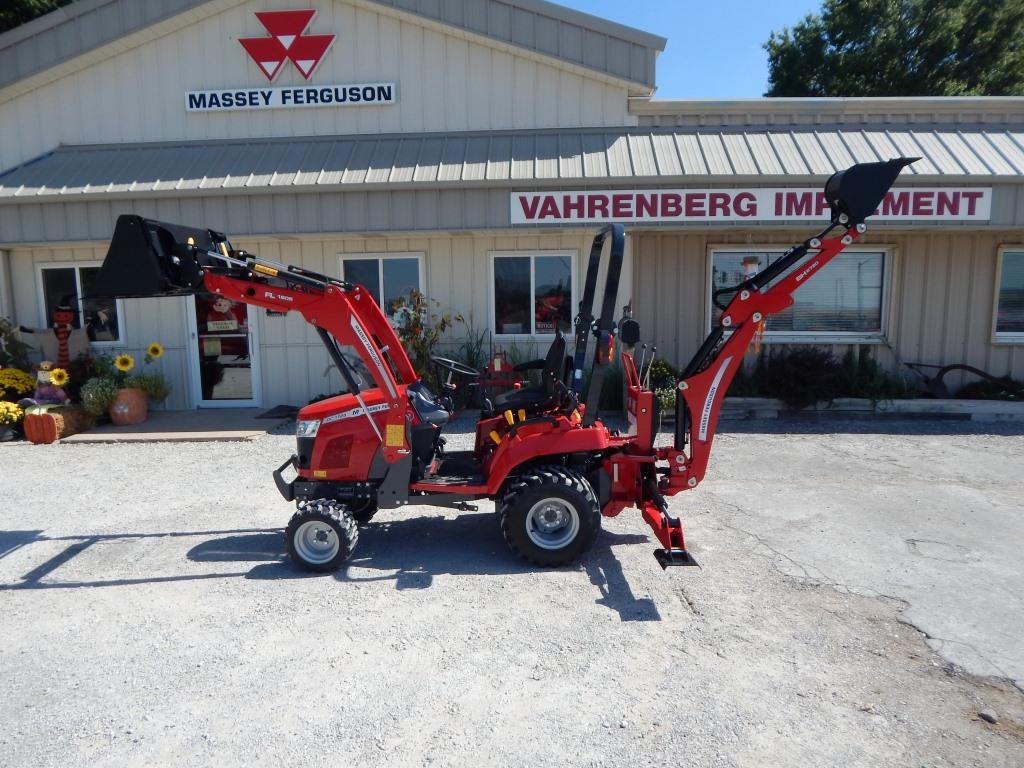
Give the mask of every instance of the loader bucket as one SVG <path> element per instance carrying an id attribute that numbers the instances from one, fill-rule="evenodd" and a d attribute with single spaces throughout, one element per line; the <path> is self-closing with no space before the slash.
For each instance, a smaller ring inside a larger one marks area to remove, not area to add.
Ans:
<path id="1" fill-rule="evenodd" d="M 832 223 L 854 226 L 863 222 L 875 212 L 902 169 L 921 158 L 898 158 L 883 162 L 856 164 L 845 170 L 833 174 L 825 184 L 824 194 L 832 210 Z M 843 213 L 849 218 L 845 223 L 839 219 Z"/>
<path id="2" fill-rule="evenodd" d="M 136 215 L 121 215 L 117 221 L 108 252 L 95 280 L 90 298 L 179 296 L 198 292 L 202 282 L 202 257 L 196 251 L 216 251 L 225 237 L 209 230 L 196 229 L 149 220 Z"/>

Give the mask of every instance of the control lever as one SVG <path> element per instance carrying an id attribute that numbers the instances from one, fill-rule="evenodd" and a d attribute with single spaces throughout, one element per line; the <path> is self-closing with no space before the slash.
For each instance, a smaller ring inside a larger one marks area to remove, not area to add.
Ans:
<path id="1" fill-rule="evenodd" d="M 647 389 L 649 388 L 650 377 L 657 350 L 657 346 L 653 346 L 652 351 L 651 358 L 647 368 L 646 375 L 641 384 L 642 388 Z"/>

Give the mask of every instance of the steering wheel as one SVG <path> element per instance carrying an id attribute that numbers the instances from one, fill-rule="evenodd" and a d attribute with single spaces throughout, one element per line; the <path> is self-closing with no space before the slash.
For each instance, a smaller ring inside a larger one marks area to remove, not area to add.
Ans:
<path id="1" fill-rule="evenodd" d="M 431 356 L 431 362 L 449 372 L 449 381 L 452 374 L 475 380 L 481 376 L 479 371 L 464 364 L 454 360 L 437 356 Z"/>

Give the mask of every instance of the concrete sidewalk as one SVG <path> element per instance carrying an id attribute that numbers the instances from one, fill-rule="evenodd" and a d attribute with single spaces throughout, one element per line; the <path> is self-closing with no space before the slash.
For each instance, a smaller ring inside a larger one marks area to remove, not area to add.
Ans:
<path id="1" fill-rule="evenodd" d="M 258 419 L 259 414 L 265 412 L 264 408 L 231 408 L 176 411 L 151 411 L 147 420 L 141 424 L 129 426 L 102 425 L 92 430 L 64 438 L 61 442 L 67 444 L 109 443 L 122 442 L 172 442 L 237 441 L 250 440 L 274 431 L 288 420 L 276 419 Z"/>

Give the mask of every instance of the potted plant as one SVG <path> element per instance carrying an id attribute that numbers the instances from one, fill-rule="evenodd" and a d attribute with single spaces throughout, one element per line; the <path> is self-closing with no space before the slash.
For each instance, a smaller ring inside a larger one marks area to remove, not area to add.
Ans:
<path id="1" fill-rule="evenodd" d="M 15 439 L 17 426 L 22 420 L 24 416 L 24 412 L 19 406 L 14 403 L 5 401 L 0 401 L 0 442 L 9 441 Z"/>
<path id="2" fill-rule="evenodd" d="M 29 396 L 35 390 L 36 380 L 33 375 L 17 368 L 0 368 L 0 400 L 15 402 L 20 399 Z"/>
<path id="3" fill-rule="evenodd" d="M 131 371 L 135 368 L 135 360 L 130 354 L 122 353 L 112 358 L 105 356 L 98 357 L 94 365 L 98 375 L 86 382 L 81 391 L 82 402 L 90 413 L 98 416 L 107 415 L 115 425 L 122 426 L 141 423 L 147 418 L 149 403 L 163 401 L 171 390 L 165 379 L 159 372 L 144 372 L 131 375 Z M 144 361 L 146 365 L 163 356 L 163 347 L 155 342 L 148 345 Z"/>

